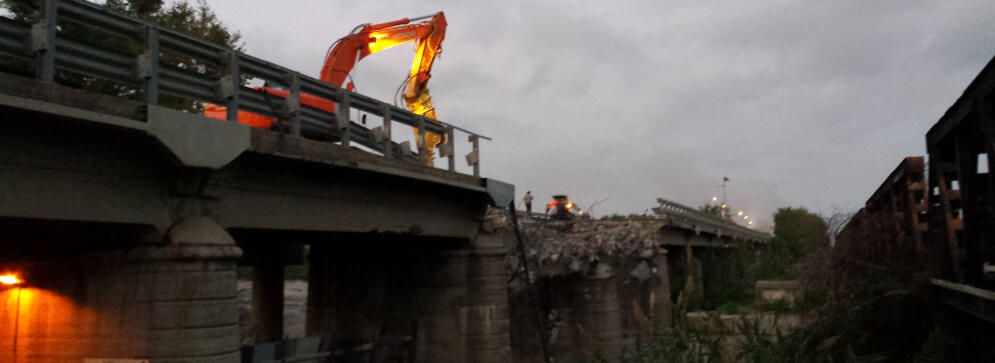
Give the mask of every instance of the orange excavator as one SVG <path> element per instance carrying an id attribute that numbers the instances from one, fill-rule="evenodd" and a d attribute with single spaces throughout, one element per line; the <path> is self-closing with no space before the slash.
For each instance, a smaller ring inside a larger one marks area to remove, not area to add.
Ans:
<path id="1" fill-rule="evenodd" d="M 320 73 L 319 80 L 341 88 L 358 60 L 391 47 L 411 41 L 416 42 L 415 56 L 409 74 L 399 90 L 403 88 L 403 99 L 407 109 L 413 113 L 435 120 L 437 118 L 427 86 L 434 60 L 441 52 L 441 44 L 444 38 L 447 24 L 443 13 L 439 12 L 432 15 L 413 18 L 406 18 L 379 24 L 362 24 L 356 27 L 347 35 L 336 41 L 329 50 Z M 238 114 L 238 122 L 254 127 L 270 129 L 277 122 L 273 118 L 240 110 Z M 301 104 L 335 114 L 335 105 L 333 101 L 308 94 L 301 94 Z M 424 143 L 428 157 L 427 164 L 432 165 L 434 147 L 443 142 L 442 136 L 436 133 L 426 132 Z M 219 105 L 207 105 L 204 112 L 205 116 L 223 120 L 227 118 L 227 108 Z M 255 89 L 280 97 L 286 97 L 290 91 L 266 87 L 258 87 Z M 344 87 L 351 91 L 356 87 L 351 81 Z M 419 131 L 415 130 L 416 138 Z"/>

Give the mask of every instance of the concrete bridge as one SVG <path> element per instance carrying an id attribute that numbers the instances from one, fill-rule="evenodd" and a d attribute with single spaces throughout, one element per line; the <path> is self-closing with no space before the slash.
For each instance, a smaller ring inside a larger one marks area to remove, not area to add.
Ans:
<path id="1" fill-rule="evenodd" d="M 480 235 L 480 225 L 488 205 L 507 205 L 515 193 L 512 185 L 479 176 L 479 141 L 484 137 L 449 124 L 426 119 L 367 97 L 338 89 L 282 67 L 111 12 L 83 1 L 41 1 L 36 24 L 0 21 L 0 52 L 5 60 L 0 78 L 0 108 L 4 114 L 0 142 L 0 271 L 16 275 L 22 283 L 0 289 L 0 347 L 0 361 L 80 361 L 85 358 L 140 358 L 160 362 L 237 362 L 240 355 L 236 293 L 236 264 L 254 267 L 254 337 L 258 343 L 282 338 L 283 264 L 301 262 L 303 246 L 310 245 L 310 276 L 307 330 L 337 345 L 366 341 L 389 322 L 415 323 L 419 361 L 505 361 L 509 353 L 502 245 Z M 399 124 L 445 135 L 451 140 L 438 152 L 449 161 L 441 169 L 425 165 L 426 151 L 392 140 L 390 128 Z M 205 118 L 187 111 L 200 101 L 226 105 L 231 111 L 248 110 L 281 120 L 272 130 L 250 128 L 239 123 Z M 138 54 L 107 50 L 58 30 L 68 24 L 114 35 L 141 46 Z M 268 100 L 239 81 L 261 78 L 292 90 L 286 99 Z M 472 148 L 466 156 L 473 174 L 456 172 L 456 134 L 467 134 Z M 299 104 L 301 92 L 324 96 L 339 105 L 336 115 Z M 383 123 L 372 129 L 349 117 L 355 109 Z M 192 69 L 157 59 L 168 54 L 205 67 Z"/>
<path id="2" fill-rule="evenodd" d="M 769 243 L 770 236 L 671 201 L 660 199 L 654 215 L 618 221 L 582 221 L 564 222 L 524 219 L 520 225 L 523 246 L 522 250 L 510 249 L 512 278 L 509 287 L 513 359 L 518 362 L 542 362 L 538 334 L 543 331 L 549 353 L 559 361 L 583 361 L 599 353 L 609 359 L 617 355 L 622 347 L 634 343 L 636 338 L 648 332 L 662 332 L 671 328 L 672 303 L 686 285 L 686 272 L 693 276 L 692 300 L 699 302 L 704 298 L 704 273 L 720 272 L 729 266 L 707 265 L 700 256 L 733 253 L 738 249 Z M 490 217 L 484 227 L 510 244 L 517 243 L 509 218 L 499 213 Z M 519 261 L 523 260 L 531 267 L 528 274 Z M 534 318 L 535 310 L 539 310 L 540 322 Z"/>
<path id="3" fill-rule="evenodd" d="M 39 362 L 108 358 L 148 359 L 154 362 L 237 362 L 242 357 L 236 296 L 236 266 L 252 266 L 254 282 L 252 322 L 252 342 L 269 342 L 282 339 L 283 265 L 310 262 L 306 332 L 320 338 L 324 347 L 354 347 L 380 335 L 399 332 L 410 338 L 418 362 L 509 362 L 513 314 L 509 313 L 507 250 L 515 244 L 508 234 L 487 227 L 485 213 L 490 206 L 507 206 L 514 198 L 514 186 L 480 175 L 480 135 L 447 123 L 430 120 L 368 97 L 333 87 L 285 68 L 77 0 L 40 0 L 31 24 L 0 20 L 0 199 L 0 274 L 16 275 L 20 283 L 0 286 L 0 348 L 0 361 Z M 667 236 L 654 250 L 670 241 L 690 241 L 697 247 L 730 247 L 730 241 L 763 239 L 747 230 L 707 220 L 690 212 L 663 208 L 657 232 Z M 445 161 L 440 169 L 426 164 L 427 150 L 418 142 L 428 131 L 448 136 L 438 153 Z M 277 118 L 272 129 L 251 128 L 233 121 L 239 109 Z M 286 98 L 262 96 L 241 81 L 263 80 L 291 91 Z M 193 111 L 204 102 L 226 105 L 229 121 L 204 118 Z M 301 92 L 335 101 L 336 114 L 299 104 Z M 396 141 L 391 130 L 398 125 L 421 130 L 414 143 Z M 89 42 L 104 35 L 116 36 L 128 45 L 114 51 Z M 456 153 L 457 135 L 468 138 L 466 155 Z M 592 318 L 608 310 L 581 310 L 578 316 Z M 470 173 L 457 172 L 457 158 L 466 160 Z M 607 283 L 604 303 L 618 304 Z M 607 281 L 603 266 L 589 281 Z M 608 331 L 606 347 L 618 347 Z M 70 25 L 88 36 L 65 32 Z"/>

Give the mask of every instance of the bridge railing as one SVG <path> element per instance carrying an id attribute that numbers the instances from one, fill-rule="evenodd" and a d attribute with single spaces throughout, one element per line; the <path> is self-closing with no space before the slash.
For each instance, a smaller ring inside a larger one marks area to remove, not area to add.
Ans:
<path id="1" fill-rule="evenodd" d="M 443 135 L 447 141 L 439 145 L 439 156 L 448 159 L 448 170 L 455 171 L 455 135 L 467 136 L 472 149 L 464 156 L 475 177 L 479 177 L 479 140 L 489 138 L 445 122 L 430 119 L 364 95 L 333 86 L 284 67 L 141 20 L 114 12 L 101 6 L 78 0 L 38 0 L 29 12 L 27 22 L 0 18 L 0 55 L 3 65 L 20 62 L 38 79 L 49 82 L 72 83 L 78 86 L 102 82 L 114 95 L 140 101 L 150 105 L 181 106 L 216 104 L 227 107 L 227 120 L 236 121 L 240 110 L 279 119 L 277 128 L 290 135 L 313 139 L 338 141 L 344 146 L 361 145 L 389 157 L 424 163 L 429 153 L 423 141 L 427 132 Z M 416 152 L 412 152 L 410 142 L 394 143 L 390 131 L 395 123 L 417 128 Z M 335 113 L 301 103 L 302 93 L 335 102 Z M 247 87 L 245 82 L 251 79 L 289 92 L 283 97 Z M 366 116 L 351 120 L 352 109 L 382 118 L 382 125 L 370 128 L 365 126 Z"/>
<path id="2" fill-rule="evenodd" d="M 653 208 L 654 213 L 661 217 L 676 223 L 683 224 L 700 232 L 707 232 L 722 236 L 727 236 L 762 242 L 770 241 L 771 235 L 745 227 L 736 224 L 713 215 L 702 212 L 694 208 L 686 206 L 682 204 L 667 200 L 658 198 L 659 207 Z"/>

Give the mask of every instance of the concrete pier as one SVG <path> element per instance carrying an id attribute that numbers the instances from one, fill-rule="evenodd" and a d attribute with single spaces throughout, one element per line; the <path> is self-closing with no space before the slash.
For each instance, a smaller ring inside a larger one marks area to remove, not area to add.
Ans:
<path id="1" fill-rule="evenodd" d="M 280 339 L 284 336 L 283 327 L 284 277 L 284 266 L 281 262 L 273 263 L 261 263 L 253 264 L 252 311 L 253 338 L 256 343 L 272 342 Z"/>
<path id="2" fill-rule="evenodd" d="M 339 349 L 354 347 L 368 343 L 379 344 L 394 341 L 400 336 L 413 335 L 417 362 L 505 362 L 510 360 L 509 322 L 504 252 L 500 239 L 481 236 L 475 248 L 460 240 L 434 240 L 430 245 L 428 239 L 418 240 L 413 244 L 398 244 L 388 240 L 369 239 L 348 248 L 330 243 L 312 244 L 307 327 L 309 335 L 322 334 L 325 341 Z"/>
<path id="3" fill-rule="evenodd" d="M 209 219 L 200 216 L 180 220 L 167 233 L 165 245 L 140 247 L 128 253 L 128 258 L 134 261 L 139 285 L 137 303 L 149 312 L 145 354 L 138 355 L 159 362 L 240 362 L 239 356 L 236 261 L 241 255 L 241 251 L 226 231 Z"/>
<path id="4" fill-rule="evenodd" d="M 673 305 L 671 299 L 671 291 L 668 258 L 668 250 L 661 249 L 654 258 L 654 273 L 651 290 L 649 297 L 649 305 L 651 306 L 650 317 L 654 333 L 660 333 L 672 329 L 673 311 Z"/>
<path id="5" fill-rule="evenodd" d="M 510 360 L 509 314 L 503 242 L 498 236 L 481 234 L 471 248 L 441 251 L 435 258 L 436 263 L 420 265 L 418 269 L 422 274 L 416 277 L 416 296 L 419 302 L 417 313 L 419 317 L 419 362 L 505 362 Z"/>
<path id="6" fill-rule="evenodd" d="M 568 293 L 556 308 L 562 315 L 563 323 L 560 329 L 558 340 L 550 346 L 552 354 L 560 361 L 582 361 L 598 355 L 612 362 L 617 360 L 622 341 L 622 326 L 617 285 L 612 267 L 607 263 L 600 263 L 589 276 L 569 278 Z"/>
<path id="7" fill-rule="evenodd" d="M 75 224 L 40 221 L 0 221 L 0 247 L 19 258 L 19 263 L 3 263 L 4 272 L 16 273 L 23 281 L 22 285 L 0 288 L 0 345 L 11 349 L 0 349 L 0 362 L 77 362 L 90 358 L 148 359 L 154 362 L 239 362 L 238 326 L 235 263 L 242 253 L 230 236 L 211 220 L 200 217 L 181 219 L 163 233 L 144 226 L 108 224 Z M 59 249 L 50 248 L 49 244 L 74 247 Z"/>

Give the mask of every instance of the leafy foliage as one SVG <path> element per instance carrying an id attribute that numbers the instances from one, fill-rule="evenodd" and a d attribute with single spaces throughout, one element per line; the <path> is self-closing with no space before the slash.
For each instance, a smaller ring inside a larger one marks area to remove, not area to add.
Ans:
<path id="1" fill-rule="evenodd" d="M 240 51 L 242 47 L 240 33 L 225 27 L 203 0 L 194 4 L 181 0 L 166 5 L 163 0 L 107 0 L 103 6 L 114 11 L 139 18 L 202 40 Z M 57 30 L 58 36 L 127 57 L 135 57 L 145 50 L 141 41 L 108 31 L 95 28 L 85 24 L 60 19 Z M 56 81 L 63 85 L 135 100 L 143 100 L 145 91 L 136 84 L 114 82 L 97 77 L 59 71 L 56 75 Z M 160 66 L 169 67 L 188 73 L 216 75 L 221 74 L 220 65 L 206 63 L 188 55 L 166 52 L 160 52 Z M 0 6 L 11 14 L 12 21 L 22 23 L 35 23 L 39 16 L 31 0 L 0 0 Z M 200 102 L 165 94 L 160 96 L 159 103 L 164 106 L 195 112 L 203 111 Z M 7 69 L 16 65 L 4 60 L 2 66 Z M 15 73 L 31 72 L 23 69 Z"/>
<path id="2" fill-rule="evenodd" d="M 799 260 L 805 253 L 813 248 L 829 245 L 829 238 L 827 234 L 828 227 L 823 218 L 818 215 L 811 213 L 804 208 L 780 208 L 774 216 L 774 236 L 771 242 L 772 245 L 790 252 L 790 256 Z"/>
<path id="3" fill-rule="evenodd" d="M 702 330 L 688 329 L 682 331 L 676 329 L 671 331 L 655 334 L 644 334 L 636 338 L 632 346 L 624 348 L 621 357 L 621 362 L 636 362 L 641 363 L 664 362 L 700 363 L 723 363 L 723 355 L 721 343 L 721 337 L 713 336 Z"/>
<path id="4" fill-rule="evenodd" d="M 706 204 L 699 206 L 699 211 L 708 214 L 713 215 L 720 218 L 724 218 L 724 212 L 720 205 Z"/>

